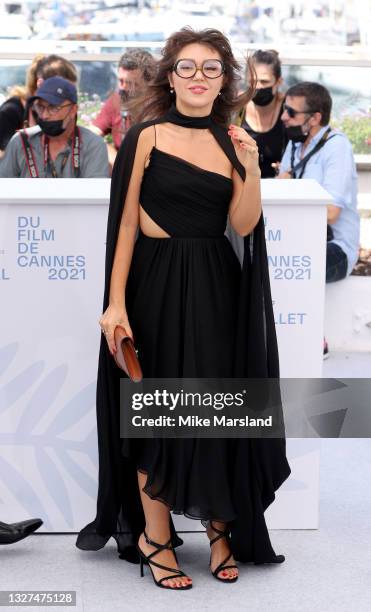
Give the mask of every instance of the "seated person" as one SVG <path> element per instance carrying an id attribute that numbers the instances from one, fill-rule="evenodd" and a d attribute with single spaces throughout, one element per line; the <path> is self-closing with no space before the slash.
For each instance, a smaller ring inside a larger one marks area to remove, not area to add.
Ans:
<path id="1" fill-rule="evenodd" d="M 10 141 L 5 151 L 5 155 L 0 159 L 0 178 L 28 177 L 35 178 L 80 178 L 109 177 L 108 158 L 106 146 L 102 138 L 94 134 L 88 129 L 77 125 L 77 115 L 78 111 L 77 92 L 75 85 L 62 77 L 56 76 L 45 80 L 30 100 L 32 110 L 39 128 L 30 128 L 17 132 Z"/>
<path id="2" fill-rule="evenodd" d="M 75 66 L 70 62 L 62 57 L 53 54 L 48 56 L 40 55 L 35 56 L 33 61 L 27 72 L 26 82 L 26 86 L 16 86 L 11 89 L 10 96 L 0 107 L 0 157 L 2 157 L 8 143 L 15 132 L 23 128 L 35 125 L 35 121 L 29 106 L 28 99 L 34 95 L 37 89 L 43 81 L 53 76 L 60 76 L 76 84 L 77 82 L 77 72 Z"/>
<path id="3" fill-rule="evenodd" d="M 360 232 L 360 220 L 357 208 L 357 173 L 351 144 L 345 134 L 329 126 L 332 101 L 328 90 L 320 84 L 311 82 L 302 82 L 291 87 L 287 92 L 282 119 L 286 128 L 289 141 L 280 165 L 280 173 L 278 178 L 314 178 L 332 197 L 334 203 L 327 205 L 327 220 L 328 226 L 327 237 L 326 282 L 334 282 L 342 279 L 351 273 L 358 259 Z"/>

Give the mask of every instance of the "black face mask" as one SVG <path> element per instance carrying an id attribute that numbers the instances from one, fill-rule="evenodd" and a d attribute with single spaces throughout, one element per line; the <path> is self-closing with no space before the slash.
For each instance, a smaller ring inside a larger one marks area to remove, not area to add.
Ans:
<path id="1" fill-rule="evenodd" d="M 37 123 L 45 134 L 51 137 L 59 136 L 65 131 L 66 127 L 63 127 L 63 119 L 59 120 L 44 120 L 37 115 Z"/>
<path id="2" fill-rule="evenodd" d="M 56 137 L 60 135 L 65 132 L 67 126 L 63 127 L 63 123 L 70 113 L 70 109 L 63 119 L 55 120 L 44 120 L 36 114 L 36 122 L 40 127 L 43 132 L 47 135 L 51 137 Z"/>
<path id="3" fill-rule="evenodd" d="M 271 86 L 269 87 L 268 87 L 257 89 L 255 94 L 252 99 L 254 103 L 255 104 L 259 106 L 265 106 L 269 104 L 274 99 L 275 95 L 274 95 L 272 90 L 272 86 Z"/>
<path id="4" fill-rule="evenodd" d="M 306 125 L 304 124 L 300 125 L 294 126 L 289 126 L 285 128 L 288 139 L 291 140 L 296 143 L 304 143 L 307 138 L 309 131 L 309 130 L 303 132 L 303 125 Z"/>

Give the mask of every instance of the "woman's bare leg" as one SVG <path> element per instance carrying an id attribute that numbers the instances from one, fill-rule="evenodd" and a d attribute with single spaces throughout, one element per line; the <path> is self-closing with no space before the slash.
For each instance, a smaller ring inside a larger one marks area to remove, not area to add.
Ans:
<path id="1" fill-rule="evenodd" d="M 169 508 L 162 502 L 152 499 L 142 490 L 147 480 L 147 475 L 137 470 L 139 488 L 145 519 L 146 527 L 146 531 L 148 538 L 160 544 L 166 543 L 170 537 L 170 515 Z M 153 561 L 174 569 L 179 567 L 172 551 L 168 549 L 164 549 L 153 557 Z M 164 581 L 163 584 L 171 586 L 175 588 L 189 584 L 193 581 L 187 576 L 181 576 L 178 578 L 174 578 Z M 143 532 L 139 539 L 139 546 L 143 553 L 147 555 L 157 549 L 151 545 L 147 544 Z M 172 573 L 152 565 L 152 570 L 157 581 L 168 574 Z"/>
<path id="2" fill-rule="evenodd" d="M 225 559 L 230 551 L 229 545 L 225 537 L 222 537 L 211 546 L 211 570 L 214 571 L 217 566 Z M 238 568 L 229 568 L 220 571 L 218 574 L 221 578 L 227 580 L 238 575 Z M 218 529 L 224 531 L 226 527 L 225 523 L 212 520 L 212 524 Z M 207 530 L 207 534 L 210 539 L 214 538 L 217 534 L 208 523 Z M 235 562 L 233 556 L 226 562 L 226 565 L 234 564 Z"/>

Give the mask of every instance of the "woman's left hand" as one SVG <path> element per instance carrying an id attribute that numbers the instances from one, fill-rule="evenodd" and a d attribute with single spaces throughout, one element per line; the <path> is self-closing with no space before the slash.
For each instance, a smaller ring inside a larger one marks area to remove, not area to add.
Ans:
<path id="1" fill-rule="evenodd" d="M 259 166 L 259 153 L 257 145 L 254 139 L 242 128 L 233 124 L 231 124 L 228 131 L 235 149 L 238 159 L 245 168 L 247 176 L 250 175 L 260 177 L 261 173 Z"/>

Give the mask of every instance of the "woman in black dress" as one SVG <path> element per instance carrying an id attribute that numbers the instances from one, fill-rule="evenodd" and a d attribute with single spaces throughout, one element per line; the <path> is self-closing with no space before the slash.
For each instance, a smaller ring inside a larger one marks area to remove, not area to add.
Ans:
<path id="1" fill-rule="evenodd" d="M 285 439 L 171 439 L 119 439 L 119 385 L 123 372 L 117 368 L 111 354 L 116 350 L 113 337 L 114 327 L 120 323 L 135 340 L 145 377 L 250 377 L 279 377 L 278 356 L 268 272 L 260 194 L 260 174 L 256 144 L 242 128 L 228 124 L 231 111 L 241 106 L 241 98 L 237 98 L 238 66 L 226 37 L 214 29 L 197 32 L 185 27 L 167 40 L 156 78 L 144 103 L 143 115 L 150 119 L 131 127 L 120 149 L 113 170 L 107 232 L 105 293 L 100 323 L 103 333 L 99 358 L 97 390 L 97 415 L 99 454 L 99 484 L 96 519 L 80 532 L 76 545 L 82 550 L 99 550 L 112 535 L 117 542 L 121 558 L 136 563 L 148 560 L 156 583 L 161 587 L 182 589 L 191 587 L 191 579 L 179 569 L 173 548 L 183 543 L 176 533 L 170 511 L 203 521 L 211 546 L 211 570 L 217 579 L 229 582 L 237 580 L 236 560 L 259 563 L 282 563 L 284 556 L 274 554 L 263 513 L 274 499 L 275 492 L 291 472 L 285 455 Z"/>
<path id="2" fill-rule="evenodd" d="M 285 128 L 281 118 L 283 111 L 284 95 L 279 90 L 282 83 L 281 68 L 281 63 L 277 52 L 273 50 L 257 50 L 251 57 L 256 73 L 256 82 L 257 88 L 254 96 L 240 111 L 237 122 L 256 141 L 259 151 L 259 163 L 262 178 L 274 178 L 288 141 Z"/>

